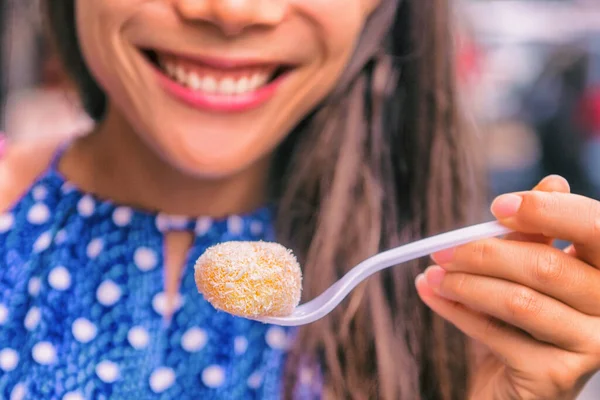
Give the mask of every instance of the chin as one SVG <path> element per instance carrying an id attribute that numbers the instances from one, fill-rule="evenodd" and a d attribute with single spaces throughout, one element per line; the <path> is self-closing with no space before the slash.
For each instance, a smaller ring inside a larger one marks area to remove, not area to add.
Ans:
<path id="1" fill-rule="evenodd" d="M 201 179 L 222 180 L 235 177 L 248 171 L 252 171 L 254 166 L 264 165 L 264 161 L 246 152 L 228 151 L 210 151 L 210 147 L 203 150 L 191 153 L 187 149 L 183 151 L 177 151 L 167 156 L 167 162 L 174 166 L 187 175 Z"/>
<path id="2" fill-rule="evenodd" d="M 216 123 L 209 118 L 203 121 L 196 119 L 193 124 L 178 124 L 179 119 L 171 118 L 172 124 L 163 124 L 148 135 L 144 135 L 156 152 L 166 162 L 187 175 L 199 178 L 210 179 L 225 179 L 247 173 L 251 174 L 259 170 L 263 172 L 269 167 L 268 163 L 279 140 L 267 140 L 268 135 L 262 134 L 267 129 L 243 129 L 248 123 L 239 125 Z M 197 126 L 204 127 L 204 129 L 193 129 Z M 264 124 L 254 124 L 260 127 Z"/>

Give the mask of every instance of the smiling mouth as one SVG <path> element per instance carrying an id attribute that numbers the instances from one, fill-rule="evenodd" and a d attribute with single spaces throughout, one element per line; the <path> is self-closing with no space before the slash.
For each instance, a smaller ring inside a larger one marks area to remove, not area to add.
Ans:
<path id="1" fill-rule="evenodd" d="M 233 97 L 251 94 L 266 88 L 292 69 L 291 66 L 286 65 L 233 62 L 228 63 L 211 60 L 194 60 L 166 53 L 145 50 L 143 52 L 147 59 L 168 78 L 179 85 L 198 94 L 202 93 L 213 96 L 224 96 Z"/>

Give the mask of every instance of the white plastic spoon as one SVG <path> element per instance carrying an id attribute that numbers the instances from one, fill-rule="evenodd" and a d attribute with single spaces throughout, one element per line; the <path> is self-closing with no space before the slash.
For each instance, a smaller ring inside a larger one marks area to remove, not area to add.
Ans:
<path id="1" fill-rule="evenodd" d="M 341 303 L 348 294 L 358 285 L 372 275 L 384 269 L 392 267 L 408 261 L 420 258 L 442 250 L 454 247 L 474 241 L 509 234 L 511 230 L 494 221 L 455 230 L 434 236 L 404 245 L 378 254 L 362 262 L 353 268 L 340 279 L 319 296 L 308 302 L 296 307 L 292 314 L 284 317 L 265 317 L 255 319 L 261 322 L 283 326 L 297 326 L 311 323 L 325 316 Z"/>

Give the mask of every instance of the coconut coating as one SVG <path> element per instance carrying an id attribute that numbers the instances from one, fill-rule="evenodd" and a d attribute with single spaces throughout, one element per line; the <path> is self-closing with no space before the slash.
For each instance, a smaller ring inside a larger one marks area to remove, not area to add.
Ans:
<path id="1" fill-rule="evenodd" d="M 225 242 L 208 248 L 202 256 L 198 258 L 195 267 L 195 281 L 199 292 L 203 294 L 204 298 L 216 308 L 234 315 L 251 318 L 288 316 L 300 302 L 302 283 L 301 268 L 292 252 L 278 243 L 266 242 Z"/>

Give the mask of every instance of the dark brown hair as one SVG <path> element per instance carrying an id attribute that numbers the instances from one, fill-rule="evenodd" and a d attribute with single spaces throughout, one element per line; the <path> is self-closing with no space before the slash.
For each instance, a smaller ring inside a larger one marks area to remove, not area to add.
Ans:
<path id="1" fill-rule="evenodd" d="M 466 223 L 478 210 L 478 181 L 471 153 L 470 135 L 461 122 L 455 85 L 454 60 L 449 0 L 382 0 L 382 7 L 394 3 L 389 24 L 374 49 L 365 50 L 359 43 L 353 62 L 334 93 L 298 126 L 280 147 L 273 180 L 274 194 L 279 204 L 278 233 L 281 241 L 293 248 L 304 266 L 304 298 L 309 299 L 319 294 L 355 264 L 381 250 Z M 300 330 L 289 356 L 284 385 L 287 399 L 293 391 L 300 362 L 319 364 L 323 369 L 326 398 L 430 400 L 462 400 L 466 398 L 469 371 L 466 341 L 463 335 L 434 315 L 419 299 L 414 288 L 414 278 L 427 265 L 424 260 L 381 272 L 360 287 L 328 317 Z M 45 0 L 47 16 L 64 62 L 79 87 L 86 110 L 94 119 L 101 119 L 106 106 L 106 97 L 89 73 L 78 47 L 74 17 L 74 0 Z M 372 23 L 366 29 L 382 29 Z"/>

